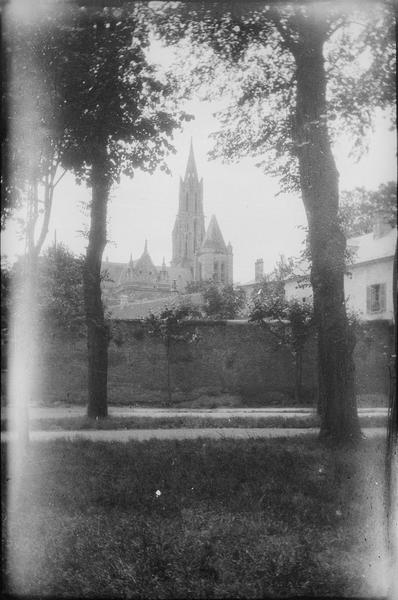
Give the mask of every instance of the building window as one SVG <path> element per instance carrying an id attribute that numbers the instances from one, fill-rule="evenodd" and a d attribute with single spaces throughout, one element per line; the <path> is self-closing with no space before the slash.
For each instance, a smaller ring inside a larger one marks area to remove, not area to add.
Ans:
<path id="1" fill-rule="evenodd" d="M 217 261 L 214 262 L 213 273 L 213 280 L 217 282 L 219 281 L 219 265 Z"/>
<path id="2" fill-rule="evenodd" d="M 386 310 L 386 284 L 384 283 L 382 284 L 374 284 L 367 287 L 367 313 L 377 313 L 382 312 Z"/>
<path id="3" fill-rule="evenodd" d="M 221 282 L 224 283 L 225 283 L 225 263 L 221 263 Z"/>

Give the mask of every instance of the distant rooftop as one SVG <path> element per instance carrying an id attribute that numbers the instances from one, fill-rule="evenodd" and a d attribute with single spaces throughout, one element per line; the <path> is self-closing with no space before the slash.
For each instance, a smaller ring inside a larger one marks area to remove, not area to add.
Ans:
<path id="1" fill-rule="evenodd" d="M 194 294 L 189 294 L 169 296 L 165 297 L 139 301 L 109 308 L 112 318 L 119 319 L 139 319 L 147 317 L 151 313 L 157 314 L 167 307 L 177 306 L 187 302 L 199 307 L 202 302 L 202 295 L 199 293 L 192 293 Z"/>
<path id="2" fill-rule="evenodd" d="M 397 228 L 391 228 L 388 232 L 376 238 L 373 232 L 368 234 L 351 238 L 347 240 L 347 245 L 353 252 L 353 259 L 355 264 L 357 264 L 373 260 L 386 258 L 394 255 L 397 236 Z"/>
<path id="3" fill-rule="evenodd" d="M 376 236 L 373 232 L 359 236 L 354 237 L 347 239 L 347 247 L 352 256 L 352 264 L 349 265 L 351 268 L 364 263 L 393 257 L 397 238 L 397 228 L 390 228 L 384 235 Z M 306 260 L 302 260 L 295 266 L 294 273 L 289 279 L 293 279 L 308 276 L 310 268 L 310 263 Z"/>

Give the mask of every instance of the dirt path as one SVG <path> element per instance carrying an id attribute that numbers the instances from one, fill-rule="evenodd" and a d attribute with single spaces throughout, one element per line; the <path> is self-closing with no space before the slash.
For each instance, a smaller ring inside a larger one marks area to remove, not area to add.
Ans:
<path id="1" fill-rule="evenodd" d="M 220 408 L 214 409 L 164 408 L 131 407 L 127 406 L 109 406 L 109 415 L 115 417 L 143 417 L 158 418 L 195 417 L 221 419 L 236 417 L 250 418 L 283 417 L 287 417 L 304 418 L 315 414 L 315 409 L 311 408 L 299 408 L 295 407 L 287 408 Z M 32 419 L 38 419 L 74 417 L 83 417 L 86 413 L 86 406 L 65 406 L 49 407 L 31 406 L 29 409 L 29 417 Z M 387 415 L 387 408 L 370 408 L 368 409 L 359 409 L 359 416 L 368 416 Z M 2 408 L 1 413 L 2 420 L 7 418 L 7 408 Z"/>

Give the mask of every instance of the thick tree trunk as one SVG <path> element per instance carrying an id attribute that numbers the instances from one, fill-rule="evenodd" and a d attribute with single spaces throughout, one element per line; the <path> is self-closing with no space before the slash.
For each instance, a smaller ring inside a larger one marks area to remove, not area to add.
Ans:
<path id="1" fill-rule="evenodd" d="M 360 433 L 354 385 L 354 369 L 353 354 L 355 340 L 347 319 L 344 294 L 345 251 L 346 241 L 338 222 L 338 175 L 328 135 L 326 119 L 326 77 L 324 64 L 322 35 L 317 32 L 316 24 L 312 24 L 308 29 L 299 50 L 294 51 L 297 71 L 297 98 L 294 137 L 299 164 L 301 190 L 308 220 L 312 263 L 311 274 L 314 302 L 314 312 L 318 335 L 319 384 L 321 423 L 321 435 L 341 440 L 346 440 L 358 437 Z"/>
<path id="2" fill-rule="evenodd" d="M 107 205 L 109 189 L 109 180 L 107 176 L 107 161 L 106 144 L 104 143 L 97 151 L 93 160 L 91 178 L 92 194 L 90 230 L 83 275 L 85 311 L 86 315 L 88 355 L 88 402 L 87 415 L 92 418 L 102 418 L 107 416 L 107 381 L 109 332 L 104 316 L 104 310 L 101 295 L 101 265 L 103 252 L 106 244 L 106 225 Z"/>

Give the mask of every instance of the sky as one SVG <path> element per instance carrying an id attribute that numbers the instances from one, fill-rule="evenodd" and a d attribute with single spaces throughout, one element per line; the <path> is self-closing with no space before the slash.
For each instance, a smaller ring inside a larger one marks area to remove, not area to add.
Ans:
<path id="1" fill-rule="evenodd" d="M 213 145 L 209 135 L 219 127 L 213 114 L 218 104 L 192 99 L 184 108 L 196 118 L 185 124 L 183 130 L 175 134 L 173 142 L 177 152 L 167 160 L 172 176 L 157 172 L 152 175 L 137 172 L 132 179 L 125 177 L 112 190 L 108 210 L 108 243 L 103 254 L 109 261 L 127 262 L 131 254 L 134 260 L 141 255 L 147 238 L 149 252 L 155 264 L 160 265 L 164 257 L 169 265 L 172 251 L 171 234 L 178 207 L 179 177 L 184 175 L 191 137 L 199 175 L 204 181 L 204 209 L 207 225 L 212 214 L 216 215 L 226 243 L 231 242 L 234 256 L 234 282 L 246 283 L 254 279 L 254 264 L 256 259 L 263 258 L 265 272 L 271 272 L 281 253 L 287 257 L 300 255 L 305 234 L 302 227 L 306 225 L 306 218 L 300 195 L 278 194 L 278 181 L 269 177 L 255 166 L 255 161 L 248 158 L 233 164 L 223 164 L 220 159 L 208 161 L 207 154 Z M 368 153 L 357 163 L 347 155 L 348 144 L 343 135 L 334 149 L 334 153 L 340 175 L 340 190 L 348 190 L 360 185 L 374 190 L 383 182 L 396 179 L 396 145 L 395 132 L 389 131 L 387 124 L 380 118 L 377 122 Z M 83 207 L 89 204 L 90 190 L 75 183 L 73 176 L 67 174 L 56 189 L 49 233 L 44 248 L 53 243 L 55 235 L 58 243 L 62 242 L 77 254 L 85 253 L 86 239 L 82 233 L 88 228 L 88 212 Z M 2 239 L 2 252 L 11 262 L 17 254 L 23 253 L 23 242 L 18 239 L 16 223 L 11 223 Z"/>

